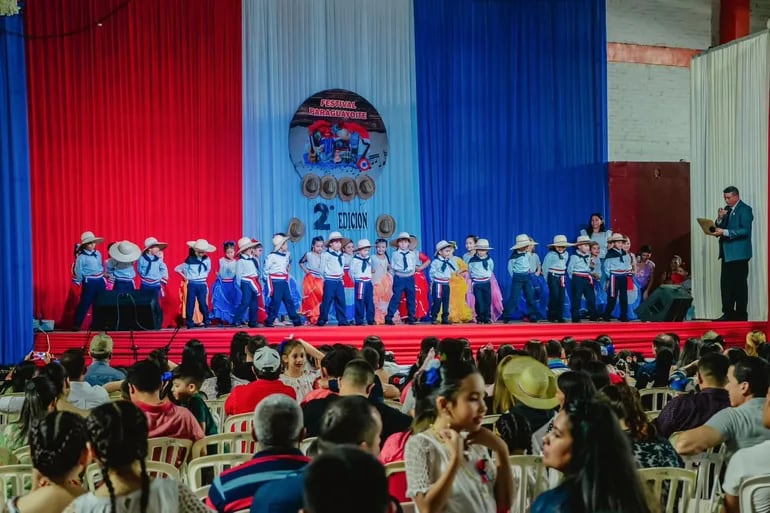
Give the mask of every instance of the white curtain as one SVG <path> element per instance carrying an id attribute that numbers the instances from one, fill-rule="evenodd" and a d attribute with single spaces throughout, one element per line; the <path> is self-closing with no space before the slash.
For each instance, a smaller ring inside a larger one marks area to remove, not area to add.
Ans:
<path id="1" fill-rule="evenodd" d="M 722 190 L 731 184 L 739 189 L 742 200 L 753 208 L 754 218 L 752 235 L 753 255 L 749 268 L 749 302 L 748 315 L 750 320 L 768 320 L 768 134 L 770 78 L 769 53 L 770 34 L 765 32 L 714 49 L 692 60 L 691 72 L 691 209 L 693 217 L 691 230 L 693 291 L 696 318 L 715 318 L 721 316 L 720 273 L 717 239 L 704 235 L 694 218 L 701 217 L 716 218 L 717 209 L 724 206 Z"/>

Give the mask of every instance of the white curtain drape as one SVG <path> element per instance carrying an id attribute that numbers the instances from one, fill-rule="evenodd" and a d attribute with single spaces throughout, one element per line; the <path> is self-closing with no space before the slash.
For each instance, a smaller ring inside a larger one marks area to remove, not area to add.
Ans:
<path id="1" fill-rule="evenodd" d="M 691 71 L 691 207 L 693 214 L 691 237 L 692 253 L 692 280 L 696 318 L 715 318 L 721 316 L 720 273 L 717 239 L 704 235 L 694 218 L 701 217 L 716 218 L 717 209 L 724 206 L 722 190 L 732 184 L 740 190 L 742 200 L 753 208 L 754 218 L 752 235 L 753 255 L 749 268 L 749 303 L 748 314 L 750 320 L 767 320 L 768 312 L 768 134 L 770 78 L 769 52 L 770 34 L 766 32 L 719 47 L 693 59 Z"/>

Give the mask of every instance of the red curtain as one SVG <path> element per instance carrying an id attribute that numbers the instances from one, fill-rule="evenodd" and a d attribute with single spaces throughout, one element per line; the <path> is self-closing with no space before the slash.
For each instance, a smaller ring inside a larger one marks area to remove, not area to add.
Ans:
<path id="1" fill-rule="evenodd" d="M 29 115 L 32 191 L 33 268 L 36 316 L 61 320 L 69 286 L 73 247 L 86 229 L 110 241 L 129 239 L 140 245 L 148 235 L 170 243 L 164 254 L 171 276 L 165 326 L 172 321 L 170 312 L 177 308 L 179 280 L 172 269 L 187 256 L 186 241 L 204 237 L 219 248 L 212 260 L 222 255 L 222 241 L 240 237 L 242 229 L 242 145 L 241 0 L 31 0 L 26 3 Z M 98 247 L 106 259 L 107 243 Z"/>

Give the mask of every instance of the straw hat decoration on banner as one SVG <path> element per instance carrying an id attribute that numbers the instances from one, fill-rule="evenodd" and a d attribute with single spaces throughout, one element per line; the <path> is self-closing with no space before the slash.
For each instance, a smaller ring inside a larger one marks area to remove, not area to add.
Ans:
<path id="1" fill-rule="evenodd" d="M 386 239 L 390 238 L 396 231 L 396 221 L 391 215 L 387 214 L 382 214 L 377 217 L 375 222 L 375 226 L 378 237 Z"/>
<path id="2" fill-rule="evenodd" d="M 319 176 L 313 173 L 309 173 L 302 178 L 301 187 L 302 193 L 306 198 L 310 199 L 314 199 L 319 195 L 321 188 L 321 180 Z"/>
<path id="3" fill-rule="evenodd" d="M 110 257 L 116 261 L 122 263 L 131 263 L 137 261 L 140 257 L 142 253 L 141 249 L 135 244 L 127 240 L 123 240 L 112 245 L 109 250 Z"/>
<path id="4" fill-rule="evenodd" d="M 357 193 L 356 181 L 352 177 L 348 176 L 344 176 L 338 180 L 338 194 L 340 199 L 345 202 L 348 202 L 355 198 Z"/>
<path id="5" fill-rule="evenodd" d="M 376 185 L 374 180 L 367 174 L 360 174 L 356 179 L 356 183 L 358 192 L 358 196 L 363 200 L 367 200 L 373 196 L 376 190 Z"/>
<path id="6" fill-rule="evenodd" d="M 329 200 L 334 199 L 337 194 L 338 184 L 336 179 L 331 175 L 326 175 L 321 179 L 320 186 L 320 196 L 325 199 Z"/>
<path id="7" fill-rule="evenodd" d="M 306 229 L 304 224 L 298 217 L 294 217 L 290 219 L 287 229 L 287 234 L 291 242 L 295 243 L 299 241 L 304 237 Z"/>

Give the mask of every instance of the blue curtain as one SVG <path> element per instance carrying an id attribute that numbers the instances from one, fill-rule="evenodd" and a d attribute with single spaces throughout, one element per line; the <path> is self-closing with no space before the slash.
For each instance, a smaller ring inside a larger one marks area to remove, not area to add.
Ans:
<path id="1" fill-rule="evenodd" d="M 24 39 L 18 35 L 23 32 L 22 16 L 0 16 L 0 245 L 3 249 L 3 256 L 0 260 L 0 274 L 3 278 L 0 290 L 0 362 L 9 364 L 19 362 L 32 347 L 33 294 L 31 258 L 30 254 L 31 238 L 30 173 L 27 116 L 26 81 Z"/>
<path id="2" fill-rule="evenodd" d="M 554 234 L 565 234 L 573 241 L 592 211 L 607 213 L 608 199 L 606 171 L 606 37 L 604 0 L 414 0 L 420 182 L 423 234 L 427 243 L 445 239 L 457 240 L 462 246 L 466 234 L 477 234 L 490 240 L 501 286 L 509 282 L 505 267 L 516 233 L 527 233 L 539 242 L 538 251 L 543 256 Z"/>

